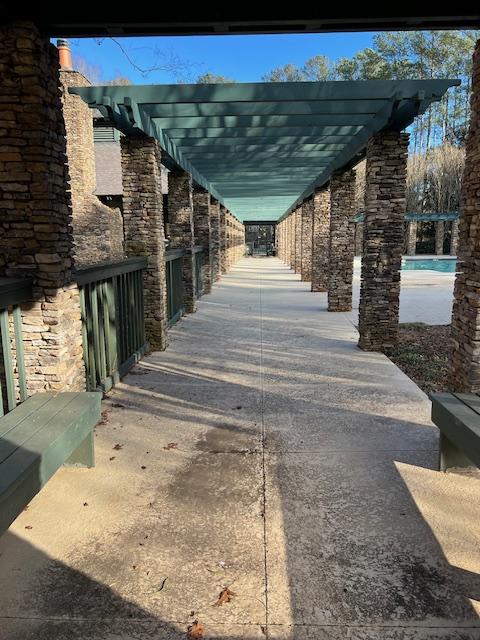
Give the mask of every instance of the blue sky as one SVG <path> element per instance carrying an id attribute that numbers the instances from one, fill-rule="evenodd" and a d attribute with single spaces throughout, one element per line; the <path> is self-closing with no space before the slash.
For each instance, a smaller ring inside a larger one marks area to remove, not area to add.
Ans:
<path id="1" fill-rule="evenodd" d="M 374 33 L 342 33 L 338 34 L 305 34 L 238 36 L 153 37 L 149 38 L 123 38 L 118 40 L 125 52 L 112 39 L 71 39 L 72 55 L 84 58 L 88 64 L 100 66 L 102 79 L 110 79 L 119 75 L 127 75 L 133 83 L 146 83 L 193 82 L 198 75 L 207 72 L 226 76 L 241 82 L 259 81 L 264 74 L 274 68 L 290 62 L 301 66 L 311 56 L 323 54 L 334 60 L 343 56 L 350 56 L 359 50 L 371 45 Z M 146 76 L 134 68 L 134 64 L 144 70 L 163 65 L 177 67 L 177 74 L 167 70 L 152 70 Z"/>

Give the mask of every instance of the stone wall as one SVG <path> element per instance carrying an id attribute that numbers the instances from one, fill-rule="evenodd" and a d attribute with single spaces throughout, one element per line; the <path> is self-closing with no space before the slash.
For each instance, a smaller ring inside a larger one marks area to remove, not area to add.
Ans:
<path id="1" fill-rule="evenodd" d="M 363 222 L 355 222 L 354 241 L 354 250 L 355 256 L 361 256 L 363 252 Z"/>
<path id="2" fill-rule="evenodd" d="M 354 247 L 355 186 L 355 170 L 349 170 L 344 172 L 333 174 L 330 181 L 330 228 L 329 251 L 328 302 L 328 311 L 335 312 L 341 312 L 350 311 L 352 307 L 352 294 Z"/>
<path id="3" fill-rule="evenodd" d="M 290 232 L 290 266 L 293 270 L 295 268 L 296 258 L 296 228 L 295 213 L 291 212 L 289 216 Z"/>
<path id="4" fill-rule="evenodd" d="M 204 262 L 202 270 L 202 276 L 204 288 L 204 293 L 207 294 L 211 292 L 212 280 L 212 262 L 213 256 L 211 252 L 211 229 L 210 196 L 209 192 L 195 184 L 193 191 L 193 209 L 195 240 L 196 244 L 203 246 Z"/>
<path id="5" fill-rule="evenodd" d="M 60 75 L 62 86 L 62 99 L 67 137 L 67 152 L 70 177 L 76 262 L 77 266 L 83 266 L 98 262 L 120 260 L 124 257 L 123 242 L 123 219 L 119 209 L 113 209 L 103 204 L 95 195 L 95 158 L 93 132 L 93 112 L 80 96 L 68 93 L 68 86 L 90 86 L 90 82 L 79 72 L 67 70 L 61 70 Z"/>
<path id="6" fill-rule="evenodd" d="M 364 245 L 362 264 L 359 316 L 359 346 L 366 350 L 380 351 L 395 345 L 398 338 L 399 304 L 401 264 L 404 242 L 404 227 L 406 175 L 409 136 L 405 133 L 388 131 L 376 134 L 368 143 L 367 150 L 365 200 L 366 198 Z"/>
<path id="7" fill-rule="evenodd" d="M 191 175 L 181 169 L 170 171 L 168 175 L 168 196 L 169 228 L 171 248 L 181 248 L 185 250 L 185 255 L 183 260 L 182 277 L 184 288 L 184 305 L 186 313 L 196 312 L 197 303 L 195 269 L 195 261 L 193 249 L 195 244 L 193 217 L 193 206 L 192 179 Z"/>
<path id="8" fill-rule="evenodd" d="M 301 272 L 301 281 L 311 282 L 312 274 L 312 243 L 313 221 L 313 197 L 312 197 L 302 203 L 302 249 Z"/>
<path id="9" fill-rule="evenodd" d="M 470 126 L 466 142 L 466 157 L 460 208 L 457 274 L 455 283 L 452 326 L 453 349 L 450 362 L 449 383 L 452 390 L 460 392 L 480 392 L 480 280 L 479 276 L 480 254 L 480 39 L 476 45 L 473 60 Z"/>
<path id="10" fill-rule="evenodd" d="M 161 191 L 160 170 L 161 151 L 155 138 L 123 136 L 121 142 L 125 239 L 125 252 L 127 257 L 147 256 L 148 266 L 144 273 L 144 306 L 146 337 L 152 350 L 164 350 L 167 345 L 167 302 L 163 208 L 163 199 Z"/>
<path id="11" fill-rule="evenodd" d="M 220 245 L 219 243 L 220 251 L 220 269 L 222 274 L 227 272 L 228 268 L 227 263 L 227 241 L 226 218 L 227 212 L 226 208 L 222 205 L 220 205 L 220 222 L 219 229 Z"/>
<path id="12" fill-rule="evenodd" d="M 0 276 L 33 277 L 35 298 L 22 309 L 28 393 L 46 390 L 83 390 L 85 386 L 85 371 L 83 362 L 79 292 L 71 274 L 74 267 L 71 202 L 69 190 L 64 118 L 62 112 L 57 49 L 29 22 L 0 26 L 1 93 L 0 116 Z"/>
<path id="13" fill-rule="evenodd" d="M 321 292 L 328 291 L 329 265 L 329 248 L 330 226 L 330 194 L 329 189 L 316 189 L 313 200 L 313 217 L 312 240 L 312 269 L 311 292 Z"/>

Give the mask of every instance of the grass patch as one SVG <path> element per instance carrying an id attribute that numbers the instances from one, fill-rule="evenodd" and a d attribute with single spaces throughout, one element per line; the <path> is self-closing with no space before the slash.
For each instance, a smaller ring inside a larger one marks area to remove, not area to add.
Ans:
<path id="1" fill-rule="evenodd" d="M 426 393 L 434 391 L 443 391 L 447 389 L 447 376 L 449 356 L 451 347 L 451 333 L 449 325 L 427 325 L 423 323 L 405 323 L 400 325 L 398 346 L 394 348 L 385 350 L 385 354 Z"/>

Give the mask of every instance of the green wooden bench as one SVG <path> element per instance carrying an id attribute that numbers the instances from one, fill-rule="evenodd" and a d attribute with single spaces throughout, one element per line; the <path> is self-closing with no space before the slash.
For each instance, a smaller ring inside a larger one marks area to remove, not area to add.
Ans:
<path id="1" fill-rule="evenodd" d="M 475 394 L 465 393 L 435 393 L 431 395 L 432 405 L 432 420 L 440 430 L 440 458 L 439 467 L 441 471 L 474 469 L 480 467 L 480 397 Z"/>
<path id="2" fill-rule="evenodd" d="M 37 393 L 26 400 L 0 419 L 0 533 L 5 531 L 30 501 L 62 465 L 81 467 L 94 467 L 94 460 L 93 428 L 101 417 L 101 392 L 76 392 L 54 393 Z"/>

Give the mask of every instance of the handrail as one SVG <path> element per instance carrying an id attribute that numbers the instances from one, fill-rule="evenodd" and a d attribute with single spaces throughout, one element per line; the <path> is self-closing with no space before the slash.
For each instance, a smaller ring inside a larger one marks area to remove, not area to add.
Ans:
<path id="1" fill-rule="evenodd" d="M 180 248 L 176 249 L 167 249 L 165 252 L 165 261 L 167 262 L 179 258 L 183 257 L 186 253 L 184 249 Z"/>
<path id="2" fill-rule="evenodd" d="M 7 308 L 7 307 L 31 300 L 33 295 L 32 290 L 32 279 L 28 278 L 16 278 L 0 277 L 0 308 Z"/>
<path id="3" fill-rule="evenodd" d="M 99 263 L 94 265 L 77 269 L 75 274 L 78 285 L 83 285 L 102 280 L 115 276 L 147 268 L 147 257 L 134 257 L 119 261 Z"/>

